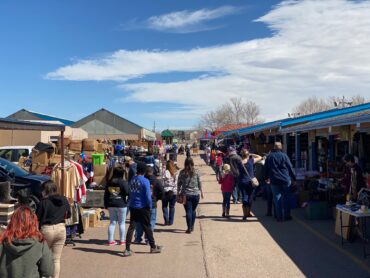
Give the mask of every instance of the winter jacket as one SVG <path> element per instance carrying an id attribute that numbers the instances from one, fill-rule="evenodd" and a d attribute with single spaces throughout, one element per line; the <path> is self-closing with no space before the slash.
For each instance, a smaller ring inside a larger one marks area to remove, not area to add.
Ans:
<path id="1" fill-rule="evenodd" d="M 153 175 L 151 176 L 146 176 L 150 183 L 152 198 L 152 208 L 157 208 L 157 201 L 163 199 L 164 191 L 163 187 L 162 182 Z"/>
<path id="2" fill-rule="evenodd" d="M 231 192 L 233 191 L 234 181 L 234 177 L 231 173 L 227 173 L 223 175 L 222 175 L 220 179 L 219 178 L 219 182 L 221 185 L 221 190 L 223 193 L 226 192 Z"/>
<path id="3" fill-rule="evenodd" d="M 36 214 L 38 218 L 40 227 L 44 225 L 54 225 L 62 223 L 65 223 L 65 219 L 69 218 L 71 215 L 71 209 L 67 199 L 65 196 L 57 195 L 52 195 L 48 197 L 41 200 L 36 210 Z"/>
<path id="4" fill-rule="evenodd" d="M 105 208 L 112 207 L 127 207 L 127 199 L 129 195 L 129 188 L 128 184 L 125 180 L 117 178 L 115 178 L 106 186 L 105 190 L 104 199 L 104 206 Z"/>
<path id="5" fill-rule="evenodd" d="M 5 241 L 0 245 L 0 278 L 32 278 L 49 277 L 53 275 L 54 266 L 53 261 L 53 255 L 46 242 L 39 242 L 37 239 L 14 240 L 11 245 Z"/>
<path id="6" fill-rule="evenodd" d="M 130 181 L 129 188 L 130 193 L 129 198 L 129 207 L 135 209 L 139 209 L 146 208 L 151 209 L 152 207 L 152 200 L 150 187 L 150 183 L 148 179 L 141 175 L 140 175 L 133 177 L 134 178 Z"/>
<path id="7" fill-rule="evenodd" d="M 279 150 L 273 150 L 267 157 L 265 164 L 265 178 L 270 179 L 272 185 L 286 185 L 291 183 L 291 179 L 295 179 L 295 174 L 291 163 L 289 158 L 286 154 Z"/>
<path id="8" fill-rule="evenodd" d="M 198 172 L 196 172 L 191 176 L 186 175 L 184 170 L 182 170 L 179 175 L 178 181 L 177 192 L 186 195 L 200 195 L 201 190 L 202 186 Z"/>
<path id="9" fill-rule="evenodd" d="M 231 154 L 229 157 L 229 162 L 231 170 L 231 172 L 234 176 L 236 179 L 240 174 L 240 168 L 242 164 L 242 160 L 240 156 L 236 154 Z"/>

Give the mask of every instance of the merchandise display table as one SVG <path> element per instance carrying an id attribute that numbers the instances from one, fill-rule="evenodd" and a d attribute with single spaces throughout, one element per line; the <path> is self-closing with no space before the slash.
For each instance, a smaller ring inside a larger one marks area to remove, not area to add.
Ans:
<path id="1" fill-rule="evenodd" d="M 340 220 L 341 240 L 342 246 L 344 245 L 343 232 L 343 228 L 358 228 L 360 232 L 359 234 L 362 240 L 363 244 L 363 254 L 365 258 L 369 255 L 370 255 L 367 251 L 366 247 L 368 240 L 366 233 L 366 225 L 367 220 L 370 216 L 370 212 L 352 211 L 348 206 L 342 205 L 337 205 L 336 208 L 339 211 L 340 215 Z M 343 225 L 343 222 L 342 217 L 343 213 L 354 217 L 358 220 L 358 222 L 353 224 L 349 223 L 349 225 Z"/>

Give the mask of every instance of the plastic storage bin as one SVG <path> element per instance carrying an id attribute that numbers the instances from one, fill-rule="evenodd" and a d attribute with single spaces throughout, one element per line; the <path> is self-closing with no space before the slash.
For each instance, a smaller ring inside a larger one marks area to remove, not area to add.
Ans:
<path id="1" fill-rule="evenodd" d="M 310 220 L 321 220 L 330 218 L 329 210 L 329 206 L 327 202 L 309 202 L 306 208 L 306 218 Z"/>
<path id="2" fill-rule="evenodd" d="M 92 159 L 93 165 L 103 165 L 104 163 L 104 154 L 92 154 Z"/>

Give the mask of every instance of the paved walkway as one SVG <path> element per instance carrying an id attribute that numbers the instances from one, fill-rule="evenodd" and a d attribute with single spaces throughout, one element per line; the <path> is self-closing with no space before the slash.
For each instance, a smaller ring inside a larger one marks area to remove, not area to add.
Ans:
<path id="1" fill-rule="evenodd" d="M 162 254 L 149 254 L 149 247 L 144 245 L 133 245 L 134 256 L 127 258 L 122 257 L 123 246 L 106 247 L 107 228 L 89 228 L 82 240 L 77 240 L 77 247 L 66 247 L 63 252 L 61 277 L 138 277 L 176 277 L 180 278 L 229 277 L 370 277 L 369 259 L 364 260 L 341 249 L 339 238 L 337 244 L 329 241 L 314 232 L 297 220 L 284 223 L 277 223 L 273 219 L 264 216 L 265 208 L 265 202 L 257 201 L 253 207 L 253 212 L 256 216 L 246 223 L 241 220 L 241 205 L 232 205 L 231 212 L 233 218 L 226 220 L 220 217 L 222 197 L 212 169 L 204 164 L 200 157 L 195 157 L 195 162 L 202 175 L 205 197 L 198 209 L 198 219 L 196 223 L 195 230 L 191 235 L 185 234 L 186 226 L 183 206 L 176 205 L 175 225 L 170 227 L 162 226 L 163 220 L 159 202 L 158 225 L 155 234 L 157 243 L 166 246 Z M 179 164 L 182 165 L 183 157 L 179 156 Z"/>

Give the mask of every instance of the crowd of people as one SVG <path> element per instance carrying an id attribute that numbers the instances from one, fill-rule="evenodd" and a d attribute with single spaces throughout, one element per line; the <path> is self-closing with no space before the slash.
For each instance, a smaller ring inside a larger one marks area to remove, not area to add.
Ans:
<path id="1" fill-rule="evenodd" d="M 205 159 L 206 163 L 214 168 L 218 182 L 220 183 L 223 197 L 222 208 L 222 217 L 230 217 L 230 205 L 231 201 L 235 204 L 242 203 L 243 221 L 252 216 L 251 211 L 252 203 L 255 199 L 258 192 L 262 191 L 267 201 L 267 216 L 274 216 L 279 221 L 285 221 L 291 219 L 289 202 L 288 197 L 291 192 L 291 186 L 292 182 L 295 178 L 294 170 L 289 158 L 282 150 L 282 143 L 276 142 L 272 151 L 266 156 L 250 153 L 248 149 L 241 149 L 239 154 L 234 146 L 230 146 L 226 153 L 206 145 L 205 152 Z"/>
<path id="2" fill-rule="evenodd" d="M 174 225 L 176 204 L 182 204 L 186 215 L 186 234 L 192 234 L 196 218 L 196 210 L 203 195 L 202 185 L 199 172 L 195 168 L 193 158 L 189 153 L 191 148 L 185 147 L 183 152 L 186 156 L 184 167 L 180 169 L 175 161 L 168 159 L 160 170 L 156 169 L 157 163 L 152 154 L 148 154 L 143 162 L 126 155 L 124 165 L 116 164 L 105 188 L 104 205 L 109 212 L 110 219 L 107 246 L 124 245 L 123 256 L 132 256 L 131 245 L 145 242 L 150 248 L 150 253 L 161 253 L 163 247 L 157 244 L 154 237 L 154 231 L 157 220 L 157 202 L 162 201 L 163 226 Z M 7 228 L 0 236 L 0 277 L 59 277 L 61 256 L 66 239 L 65 220 L 71 216 L 71 209 L 67 198 L 58 194 L 57 185 L 50 181 L 42 185 L 42 198 L 35 212 L 27 206 L 21 206 L 16 209 Z M 205 148 L 205 162 L 214 168 L 217 180 L 220 185 L 223 199 L 222 204 L 222 217 L 230 218 L 230 203 L 242 203 L 242 219 L 245 221 L 252 216 L 251 209 L 257 194 L 262 191 L 267 201 L 267 216 L 274 216 L 279 222 L 291 220 L 289 195 L 292 191 L 292 182 L 295 178 L 295 173 L 289 157 L 284 153 L 282 143 L 276 142 L 270 153 L 262 156 L 251 153 L 245 148 L 238 152 L 234 146 L 229 146 L 226 152 L 209 146 Z M 361 170 L 353 156 L 348 155 L 343 158 L 348 170 L 348 187 L 354 196 L 361 188 Z M 119 241 L 114 240 L 115 229 L 118 223 Z M 128 212 L 130 221 L 127 233 L 125 225 Z"/>
<path id="3" fill-rule="evenodd" d="M 186 217 L 187 228 L 186 233 L 193 232 L 196 216 L 196 209 L 200 199 L 203 195 L 199 173 L 195 169 L 193 160 L 191 156 L 187 157 L 184 164 L 184 169 L 180 170 L 175 161 L 168 160 L 162 170 L 155 169 L 156 164 L 154 160 L 147 158 L 153 156 L 149 153 L 142 162 L 126 155 L 124 165 L 118 164 L 114 167 L 112 175 L 109 179 L 105 188 L 104 199 L 104 206 L 109 212 L 110 219 L 107 246 L 117 245 L 125 245 L 124 256 L 132 256 L 131 245 L 141 243 L 145 233 L 145 242 L 150 245 L 150 253 L 160 253 L 163 247 L 156 244 L 153 234 L 157 220 L 157 202 L 161 200 L 164 225 L 170 226 L 174 224 L 176 203 L 183 205 Z M 66 241 L 66 233 L 65 222 L 71 215 L 71 208 L 66 197 L 57 194 L 57 186 L 54 182 L 50 181 L 44 184 L 42 188 L 43 198 L 34 212 L 29 206 L 19 206 L 12 216 L 9 224 L 0 237 L 0 277 L 53 277 L 58 278 L 60 274 L 60 262 L 62 251 Z M 119 232 L 119 242 L 114 239 L 115 229 L 118 223 Z M 126 218 L 129 212 L 130 223 L 126 234 L 125 228 Z"/>

